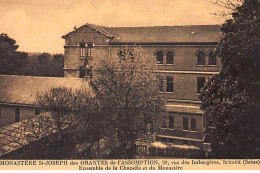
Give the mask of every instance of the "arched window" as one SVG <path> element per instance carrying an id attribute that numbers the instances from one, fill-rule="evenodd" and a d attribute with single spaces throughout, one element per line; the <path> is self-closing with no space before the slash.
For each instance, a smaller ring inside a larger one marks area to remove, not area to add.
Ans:
<path id="1" fill-rule="evenodd" d="M 129 56 L 131 60 L 131 62 L 134 62 L 134 59 L 135 55 L 133 50 L 129 50 Z"/>
<path id="2" fill-rule="evenodd" d="M 210 51 L 209 54 L 209 65 L 216 65 L 216 57 L 214 53 L 214 51 Z"/>
<path id="3" fill-rule="evenodd" d="M 120 62 L 125 61 L 126 55 L 126 51 L 123 49 L 122 49 L 118 51 L 119 63 L 122 63 Z"/>
<path id="4" fill-rule="evenodd" d="M 203 51 L 199 51 L 197 54 L 197 65 L 205 65 L 205 53 Z"/>
<path id="5" fill-rule="evenodd" d="M 156 54 L 157 65 L 158 64 L 163 64 L 163 52 L 162 51 L 158 51 Z"/>
<path id="6" fill-rule="evenodd" d="M 168 51 L 166 55 L 166 64 L 174 64 L 174 53 L 172 51 Z"/>

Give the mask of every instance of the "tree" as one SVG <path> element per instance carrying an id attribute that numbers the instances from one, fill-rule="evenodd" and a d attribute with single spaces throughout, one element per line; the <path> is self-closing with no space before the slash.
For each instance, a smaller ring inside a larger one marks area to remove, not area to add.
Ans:
<path id="1" fill-rule="evenodd" d="M 98 111 L 96 110 L 98 105 L 92 91 L 83 86 L 81 89 L 57 88 L 53 88 L 50 92 L 44 93 L 40 93 L 37 97 L 38 102 L 41 107 L 43 113 L 30 119 L 21 122 L 18 128 L 18 132 L 11 135 L 13 139 L 13 143 L 17 143 L 21 146 L 29 145 L 33 145 L 37 142 L 42 151 L 28 157 L 32 159 L 73 159 L 78 158 L 83 154 L 77 150 L 80 150 L 77 145 L 86 143 L 87 147 L 83 150 L 90 150 L 96 142 L 96 128 L 98 125 L 96 119 Z M 86 158 L 90 157 L 87 155 L 82 155 Z M 89 151 L 87 151 L 88 155 Z"/>
<path id="2" fill-rule="evenodd" d="M 47 64 L 50 59 L 51 59 L 51 55 L 48 53 L 44 53 L 46 52 L 43 53 L 39 55 L 38 56 L 38 60 L 40 64 Z"/>
<path id="3" fill-rule="evenodd" d="M 68 154 L 67 157 L 70 158 L 76 153 L 73 153 L 76 145 L 85 142 L 89 142 L 92 146 L 95 141 L 95 131 L 96 133 L 95 125 L 96 127 L 95 121 L 97 112 L 97 103 L 93 91 L 88 88 L 83 86 L 81 89 L 55 88 L 54 88 L 48 93 L 44 93 L 38 96 L 38 101 L 40 105 L 43 109 L 47 111 L 48 115 L 52 117 L 53 123 L 52 128 L 55 127 L 55 135 L 49 139 L 53 139 L 49 143 L 53 141 L 56 142 L 55 148 L 61 148 L 61 146 L 65 147 Z M 60 150 L 63 152 L 65 150 Z M 64 154 L 61 155 L 64 157 Z"/>
<path id="4" fill-rule="evenodd" d="M 140 48 L 135 48 L 131 49 L 126 47 L 121 52 L 119 57 L 110 55 L 98 58 L 97 59 L 93 66 L 93 82 L 97 90 L 97 98 L 99 101 L 101 113 L 105 119 L 104 120 L 104 129 L 103 133 L 105 134 L 107 143 L 106 146 L 111 149 L 111 153 L 110 158 L 133 158 L 135 151 L 135 144 L 137 137 L 140 132 L 144 132 L 147 124 L 153 124 L 154 128 L 158 127 L 160 119 L 165 110 L 165 103 L 158 90 L 159 81 L 157 79 L 155 59 L 145 56 Z"/>
<path id="5" fill-rule="evenodd" d="M 19 46 L 17 44 L 16 46 L 16 41 L 8 36 L 8 35 L 3 33 L 1 34 L 0 35 L 0 62 L 1 60 L 0 67 L 0 74 L 15 74 L 19 73 L 19 70 L 25 66 L 28 63 L 27 58 L 27 53 L 17 51 L 17 50 Z"/>
<path id="6" fill-rule="evenodd" d="M 226 19 L 226 20 L 231 18 L 232 17 L 232 13 L 236 11 L 237 8 L 241 6 L 244 0 L 211 0 L 212 4 L 216 5 L 216 6 L 220 7 L 221 11 L 218 11 L 213 14 L 217 16 L 218 16 L 218 17 Z"/>
<path id="7" fill-rule="evenodd" d="M 205 112 L 208 121 L 210 141 L 212 145 L 213 153 L 214 157 L 219 158 L 260 158 L 260 132 L 258 125 L 260 122 L 260 63 L 260 4 L 258 0 L 245 0 L 242 5 L 239 6 L 234 9 L 232 15 L 232 19 L 227 20 L 221 27 L 223 37 L 217 46 L 216 55 L 221 58 L 222 68 L 219 74 L 212 77 L 212 79 L 204 86 L 203 91 L 200 97 L 202 101 L 202 108 Z"/>
<path id="8" fill-rule="evenodd" d="M 35 53 L 36 54 L 29 54 L 28 59 L 31 61 L 21 70 L 20 75 L 37 76 L 57 77 L 63 77 L 63 70 L 64 62 L 64 58 L 62 54 L 56 54 L 52 55 L 48 53 L 43 53 L 39 54 Z"/>
<path id="9" fill-rule="evenodd" d="M 133 49 L 131 50 L 125 49 L 126 55 L 121 60 L 116 56 L 109 56 L 97 58 L 94 63 L 93 78 L 93 82 L 90 82 L 92 89 L 91 91 L 85 89 L 75 90 L 64 88 L 53 88 L 49 93 L 41 93 L 38 97 L 39 105 L 46 111 L 45 115 L 36 117 L 30 120 L 24 122 L 20 128 L 23 139 L 32 143 L 37 139 L 43 141 L 43 146 L 47 146 L 50 148 L 45 148 L 46 152 L 53 154 L 48 154 L 43 158 L 52 158 L 50 159 L 64 158 L 133 158 L 135 153 L 135 142 L 140 133 L 145 132 L 147 126 L 152 124 L 154 131 L 161 122 L 161 117 L 165 110 L 165 103 L 158 90 L 159 81 L 155 72 L 156 66 L 155 59 L 143 56 L 139 49 Z M 78 151 L 83 149 L 77 147 L 87 143 L 87 147 L 83 147 L 84 153 Z"/>

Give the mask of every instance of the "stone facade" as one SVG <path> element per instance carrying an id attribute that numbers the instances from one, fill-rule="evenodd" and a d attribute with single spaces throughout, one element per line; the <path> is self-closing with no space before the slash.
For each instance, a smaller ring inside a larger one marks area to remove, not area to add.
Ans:
<path id="1" fill-rule="evenodd" d="M 85 55 L 90 60 L 108 54 L 114 56 L 118 56 L 118 52 L 124 47 L 141 47 L 144 54 L 152 58 L 158 58 L 158 51 L 162 53 L 161 62 L 157 64 L 158 72 L 163 78 L 163 92 L 168 99 L 167 108 L 168 115 L 165 119 L 166 125 L 157 132 L 157 139 L 163 141 L 178 144 L 193 145 L 200 146 L 203 141 L 205 127 L 204 123 L 203 113 L 200 109 L 200 103 L 198 99 L 199 90 L 203 83 L 213 75 L 218 73 L 221 67 L 221 63 L 219 57 L 212 61 L 212 54 L 221 34 L 218 26 L 198 26 L 142 27 L 104 27 L 91 24 L 87 24 L 63 36 L 65 40 L 65 54 L 64 73 L 65 77 L 72 77 L 76 78 L 80 77 L 80 70 L 84 65 Z M 173 78 L 173 89 L 167 92 L 167 77 Z M 86 55 L 90 49 L 86 46 L 90 43 L 95 46 L 91 49 L 91 56 Z M 174 58 L 168 63 L 167 57 L 170 50 Z M 87 52 L 82 56 L 82 49 Z M 87 47 L 81 47 L 82 43 Z"/>

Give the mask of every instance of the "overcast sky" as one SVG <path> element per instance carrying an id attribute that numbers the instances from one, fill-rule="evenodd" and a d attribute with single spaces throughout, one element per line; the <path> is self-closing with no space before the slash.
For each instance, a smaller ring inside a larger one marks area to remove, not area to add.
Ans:
<path id="1" fill-rule="evenodd" d="M 20 51 L 34 52 L 64 53 L 64 41 L 61 36 L 73 30 L 74 25 L 75 26 L 79 27 L 86 23 L 90 23 L 107 26 L 160 26 L 183 25 L 199 25 L 218 24 L 223 21 L 216 20 L 212 14 L 218 10 L 216 6 L 211 3 L 210 0 L 0 0 L 0 33 L 6 33 L 12 38 L 16 40 Z"/>

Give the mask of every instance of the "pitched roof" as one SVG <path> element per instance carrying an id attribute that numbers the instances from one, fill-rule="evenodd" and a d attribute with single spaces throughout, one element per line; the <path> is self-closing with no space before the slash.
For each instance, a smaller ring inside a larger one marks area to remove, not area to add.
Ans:
<path id="1" fill-rule="evenodd" d="M 216 25 L 195 25 L 193 26 L 162 26 L 140 27 L 114 27 L 106 28 L 109 32 L 117 36 L 109 42 L 111 43 L 129 43 L 127 42 L 134 43 L 183 43 L 214 42 L 218 42 L 221 35 L 220 27 Z"/>
<path id="2" fill-rule="evenodd" d="M 75 89 L 80 89 L 83 87 L 89 89 L 91 89 L 89 83 L 79 78 L 75 78 L 53 77 L 40 77 L 30 76 L 8 75 L 0 75 L 0 103 L 7 103 L 36 105 L 37 103 L 36 96 L 39 94 L 44 93 L 50 91 L 51 88 L 59 87 L 63 87 Z"/>
<path id="3" fill-rule="evenodd" d="M 92 28 L 106 35 L 111 39 L 109 42 L 110 44 L 127 43 L 191 43 L 218 42 L 221 35 L 220 26 L 216 25 L 202 25 L 180 26 L 158 26 L 136 27 L 110 27 L 102 26 L 91 24 L 86 24 L 80 27 L 81 28 L 87 26 Z M 79 28 L 63 36 L 64 39 L 70 34 L 77 31 Z"/>
<path id="4" fill-rule="evenodd" d="M 106 36 L 110 38 L 111 38 L 115 37 L 105 29 L 107 27 L 93 24 L 86 23 L 86 24 L 78 28 L 73 31 L 68 33 L 68 34 L 62 36 L 62 38 L 65 38 L 70 35 L 70 34 L 75 32 L 81 28 L 87 26 L 97 31 L 98 32 L 102 33 Z"/>

